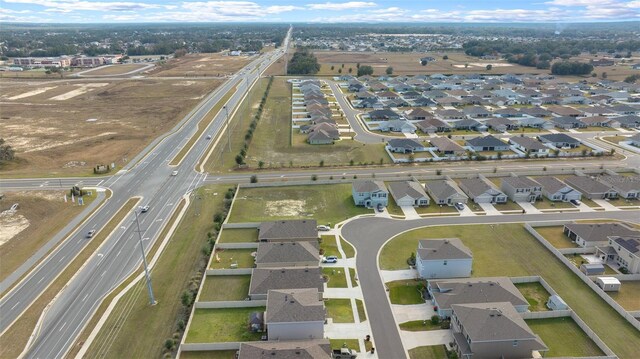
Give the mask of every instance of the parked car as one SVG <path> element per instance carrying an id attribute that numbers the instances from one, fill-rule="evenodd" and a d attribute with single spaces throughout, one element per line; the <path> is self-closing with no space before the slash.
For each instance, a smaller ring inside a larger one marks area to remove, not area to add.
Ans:
<path id="1" fill-rule="evenodd" d="M 93 236 L 96 232 L 96 231 L 97 230 L 93 229 L 88 232 L 86 237 L 88 238 L 92 238 Z"/>
<path id="2" fill-rule="evenodd" d="M 383 212 L 384 210 L 384 206 L 382 204 L 378 204 L 377 207 L 377 211 L 379 212 Z"/>
<path id="3" fill-rule="evenodd" d="M 150 208 L 149 205 L 144 205 L 146 206 L 141 207 L 141 213 L 145 213 L 148 212 L 149 208 Z"/>
<path id="4" fill-rule="evenodd" d="M 456 209 L 460 211 L 464 210 L 464 204 L 460 202 L 456 202 L 454 205 Z"/>
<path id="5" fill-rule="evenodd" d="M 322 260 L 323 263 L 337 263 L 338 259 L 337 256 L 326 256 L 328 257 L 323 257 Z"/>
<path id="6" fill-rule="evenodd" d="M 318 225 L 317 228 L 318 231 L 328 231 L 332 229 L 329 226 L 325 225 Z"/>
<path id="7" fill-rule="evenodd" d="M 578 200 L 572 199 L 574 200 L 570 200 L 570 204 L 571 203 L 576 206 L 578 206 L 582 203 Z"/>

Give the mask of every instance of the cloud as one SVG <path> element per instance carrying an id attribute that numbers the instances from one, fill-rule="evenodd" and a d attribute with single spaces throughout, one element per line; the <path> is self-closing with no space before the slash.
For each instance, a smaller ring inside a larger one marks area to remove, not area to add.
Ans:
<path id="1" fill-rule="evenodd" d="M 163 7 L 162 5 L 136 2 L 112 2 L 72 0 L 2 0 L 7 3 L 12 3 L 36 5 L 42 6 L 48 8 L 62 10 L 63 12 L 78 11 L 98 11 L 107 12 L 134 11 L 150 9 L 158 9 Z"/>
<path id="2" fill-rule="evenodd" d="M 324 3 L 320 3 L 308 4 L 307 7 L 313 10 L 326 10 L 339 11 L 351 9 L 360 9 L 364 8 L 377 7 L 377 3 L 372 2 L 351 1 L 353 2 L 336 3 L 328 2 Z"/>

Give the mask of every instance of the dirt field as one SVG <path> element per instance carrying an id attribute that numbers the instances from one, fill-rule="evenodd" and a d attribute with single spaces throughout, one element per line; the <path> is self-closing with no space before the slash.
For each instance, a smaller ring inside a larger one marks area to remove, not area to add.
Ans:
<path id="1" fill-rule="evenodd" d="M 320 75 L 338 75 L 338 70 L 342 68 L 342 74 L 347 74 L 350 67 L 354 76 L 357 72 L 356 64 L 373 66 L 375 76 L 385 74 L 386 68 L 390 66 L 394 69 L 393 74 L 398 75 L 432 74 L 436 73 L 449 74 L 474 73 L 493 73 L 497 74 L 512 73 L 547 73 L 549 70 L 539 70 L 535 68 L 510 64 L 503 60 L 481 60 L 475 57 L 471 57 L 459 52 L 433 53 L 385 53 L 363 52 L 350 52 L 316 51 L 315 53 L 321 66 Z M 431 56 L 437 60 L 424 66 L 420 65 L 420 57 Z M 489 71 L 485 70 L 487 64 L 492 64 L 493 69 Z M 441 59 L 446 53 L 448 60 Z M 333 65 L 335 70 L 330 70 Z"/>
<path id="2" fill-rule="evenodd" d="M 183 57 L 176 59 L 172 59 L 163 65 L 158 64 L 156 68 L 149 72 L 153 76 L 157 76 L 166 77 L 170 76 L 201 77 L 219 77 L 231 75 L 251 61 L 252 57 L 242 56 L 229 56 L 218 53 L 210 54 L 189 54 Z"/>
<path id="3" fill-rule="evenodd" d="M 2 136 L 16 150 L 17 160 L 11 163 L 0 163 L 0 173 L 4 176 L 52 176 L 91 175 L 93 166 L 115 162 L 119 168 L 145 147 L 151 140 L 167 131 L 184 116 L 207 94 L 217 87 L 223 80 L 168 80 L 152 79 L 119 81 L 102 79 L 85 81 L 29 81 L 7 80 L 0 81 L 0 96 Z"/>
<path id="4" fill-rule="evenodd" d="M 104 66 L 88 72 L 84 73 L 83 76 L 88 77 L 95 75 L 103 76 L 108 75 L 112 75 L 114 76 L 127 73 L 144 67 L 148 64 L 117 64 L 119 65 Z"/>

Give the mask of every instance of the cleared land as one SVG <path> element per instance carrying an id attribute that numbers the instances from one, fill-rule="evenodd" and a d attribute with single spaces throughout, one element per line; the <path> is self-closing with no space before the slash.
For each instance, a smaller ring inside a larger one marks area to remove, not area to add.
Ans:
<path id="1" fill-rule="evenodd" d="M 100 76 L 111 75 L 115 76 L 123 74 L 143 68 L 148 64 L 120 64 L 118 65 L 113 65 L 100 67 L 95 70 L 89 71 L 81 76 Z"/>
<path id="2" fill-rule="evenodd" d="M 635 311 L 640 310 L 640 281 L 623 281 L 619 292 L 608 292 L 609 295 L 615 300 L 624 308 L 629 311 Z"/>
<path id="3" fill-rule="evenodd" d="M 4 176 L 91 176 L 94 165 L 115 163 L 117 167 L 122 167 L 155 138 L 167 132 L 206 96 L 219 85 L 223 80 L 196 80 L 192 81 L 149 79 L 119 81 L 100 79 L 87 81 L 49 81 L 45 84 L 37 81 L 28 82 L 4 80 L 0 81 L 0 99 L 2 107 L 3 139 L 16 150 L 17 160 L 7 163 L 0 163 L 0 172 Z M 46 91 L 13 100 L 16 96 L 22 96 L 43 87 L 49 87 Z"/>
<path id="4" fill-rule="evenodd" d="M 620 358 L 635 358 L 640 350 L 640 333 L 635 329 L 529 234 L 521 224 L 459 226 L 436 226 L 423 228 L 404 233 L 386 244 L 381 251 L 380 260 L 380 269 L 406 269 L 406 260 L 417 247 L 418 240 L 426 238 L 437 238 L 458 237 L 470 248 L 474 256 L 473 277 L 500 276 L 519 276 L 540 275 Z"/>
<path id="5" fill-rule="evenodd" d="M 196 309 L 185 342 L 194 343 L 227 342 L 250 341 L 255 341 L 260 340 L 263 333 L 254 333 L 249 331 L 248 326 L 250 314 L 254 312 L 264 312 L 266 307 L 253 307 L 249 308 L 232 308 L 210 309 Z"/>
<path id="6" fill-rule="evenodd" d="M 295 186 L 275 187 L 240 188 L 229 218 L 229 223 L 250 222 L 256 222 L 287 219 L 315 219 L 320 223 L 329 223 L 333 224 L 359 214 L 371 213 L 371 211 L 363 207 L 356 207 L 351 196 L 351 184 L 335 184 L 333 185 Z"/>
<path id="7" fill-rule="evenodd" d="M 579 246 L 570 240 L 563 232 L 563 226 L 549 226 L 547 227 L 536 227 L 535 230 L 541 235 L 550 243 L 556 248 L 575 248 Z"/>
<path id="8" fill-rule="evenodd" d="M 222 77 L 231 75 L 243 67 L 250 62 L 251 58 L 246 56 L 229 56 L 218 53 L 207 53 L 203 54 L 189 54 L 176 59 L 171 59 L 164 63 L 158 63 L 156 69 L 150 72 L 152 76 L 163 77 L 179 76 L 190 77 Z"/>
<path id="9" fill-rule="evenodd" d="M 581 329 L 570 317 L 557 318 L 525 320 L 534 333 L 538 334 L 550 350 L 544 355 L 547 357 L 591 357 L 605 355 L 597 346 Z"/>

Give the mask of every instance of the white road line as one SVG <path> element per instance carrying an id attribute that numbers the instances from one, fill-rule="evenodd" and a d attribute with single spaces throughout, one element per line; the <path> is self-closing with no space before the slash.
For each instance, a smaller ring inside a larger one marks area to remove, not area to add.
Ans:
<path id="1" fill-rule="evenodd" d="M 12 310 L 21 303 L 18 301 L 17 303 L 10 308 L 10 310 Z"/>
<path id="2" fill-rule="evenodd" d="M 66 326 L 67 322 L 65 322 L 60 328 L 58 331 L 60 331 Z"/>
<path id="3" fill-rule="evenodd" d="M 58 260 L 59 263 L 63 261 L 64 260 L 66 256 L 62 256 L 64 257 L 60 258 L 59 262 Z"/>

